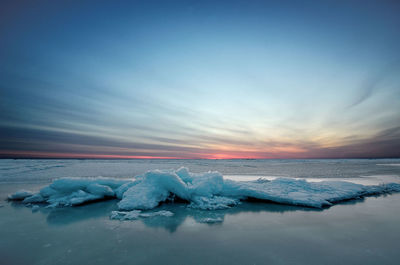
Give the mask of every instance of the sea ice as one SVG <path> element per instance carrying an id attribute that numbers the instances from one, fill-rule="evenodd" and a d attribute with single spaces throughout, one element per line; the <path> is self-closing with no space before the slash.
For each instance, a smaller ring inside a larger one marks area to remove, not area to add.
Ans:
<path id="1" fill-rule="evenodd" d="M 132 211 L 112 211 L 110 217 L 110 219 L 119 220 L 123 221 L 124 220 L 135 220 L 139 218 L 141 211 L 139 210 L 134 210 Z"/>
<path id="2" fill-rule="evenodd" d="M 164 210 L 153 212 L 143 213 L 139 210 L 135 210 L 131 211 L 112 211 L 110 217 L 110 219 L 119 220 L 123 221 L 126 220 L 135 220 L 139 218 L 139 217 L 144 218 L 146 218 L 158 216 L 170 217 L 174 215 L 172 212 Z"/>
<path id="3" fill-rule="evenodd" d="M 37 212 L 40 208 L 41 207 L 37 205 L 33 205 L 32 208 L 32 212 Z"/>
<path id="4" fill-rule="evenodd" d="M 149 210 L 155 208 L 162 202 L 175 200 L 186 201 L 191 208 L 210 210 L 224 209 L 238 204 L 242 200 L 251 198 L 285 204 L 296 205 L 319 208 L 345 200 L 400 191 L 400 184 L 392 183 L 372 186 L 368 186 L 344 181 L 330 181 L 312 182 L 290 178 L 279 178 L 272 180 L 261 179 L 253 181 L 236 181 L 225 179 L 219 172 L 209 172 L 201 174 L 191 173 L 185 168 L 181 168 L 175 171 L 163 171 L 157 170 L 149 171 L 132 179 L 90 178 L 62 178 L 41 189 L 37 194 L 24 190 L 19 191 L 9 196 L 9 200 L 21 200 L 25 203 L 48 203 L 47 207 L 74 206 L 88 202 L 110 198 L 115 198 L 120 200 L 118 204 L 119 211 L 111 212 L 111 219 L 129 220 L 141 217 L 151 217 L 157 215 L 169 215 L 165 212 L 143 213 L 137 210 Z"/>
<path id="5" fill-rule="evenodd" d="M 144 218 L 157 216 L 170 217 L 171 217 L 175 214 L 170 211 L 164 210 L 159 211 L 146 213 L 141 213 L 139 216 Z"/>
<path id="6" fill-rule="evenodd" d="M 28 197 L 33 196 L 33 193 L 30 191 L 24 190 L 20 190 L 13 194 L 8 196 L 8 199 L 11 200 L 23 200 Z"/>
<path id="7" fill-rule="evenodd" d="M 203 218 L 195 220 L 200 223 L 207 223 L 211 224 L 215 223 L 219 223 L 223 222 L 223 218 L 219 217 L 213 218 L 207 217 L 209 218 Z"/>

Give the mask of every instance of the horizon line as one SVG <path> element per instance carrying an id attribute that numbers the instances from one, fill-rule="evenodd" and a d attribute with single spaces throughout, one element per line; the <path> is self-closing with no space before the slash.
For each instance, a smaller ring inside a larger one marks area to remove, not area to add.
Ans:
<path id="1" fill-rule="evenodd" d="M 25 160 L 23 159 L 32 160 L 336 160 L 359 159 L 367 159 L 371 160 L 378 159 L 400 159 L 400 157 L 315 157 L 293 158 L 245 158 L 247 157 L 241 158 L 182 158 L 160 157 L 145 157 L 147 158 L 139 157 L 126 158 L 122 157 L 108 157 L 110 158 L 102 157 L 22 157 L 6 156 L 4 157 L 0 157 L 0 160 Z"/>

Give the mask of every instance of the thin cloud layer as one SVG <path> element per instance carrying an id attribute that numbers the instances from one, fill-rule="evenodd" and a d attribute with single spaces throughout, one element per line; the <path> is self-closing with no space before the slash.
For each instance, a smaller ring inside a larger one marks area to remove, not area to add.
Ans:
<path id="1" fill-rule="evenodd" d="M 165 158 L 316 158 L 399 157 L 400 93 L 400 62 L 399 4 L 392 2 L 373 2 L 361 5 L 358 1 L 327 3 L 313 1 L 287 4 L 265 1 L 220 1 L 216 2 L 180 1 L 82 2 L 59 1 L 17 4 L 12 1 L 2 1 L 0 11 L 0 146 L 0 157 Z"/>

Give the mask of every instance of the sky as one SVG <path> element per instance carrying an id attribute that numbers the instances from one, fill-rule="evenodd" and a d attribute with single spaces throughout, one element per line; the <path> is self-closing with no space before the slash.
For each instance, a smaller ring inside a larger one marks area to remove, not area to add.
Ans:
<path id="1" fill-rule="evenodd" d="M 176 158 L 193 159 L 276 158 L 367 158 L 400 157 L 400 15 L 400 2 L 383 0 L 369 1 L 78 1 L 17 1 L 1 0 L 0 5 L 0 157 L 83 158 Z"/>

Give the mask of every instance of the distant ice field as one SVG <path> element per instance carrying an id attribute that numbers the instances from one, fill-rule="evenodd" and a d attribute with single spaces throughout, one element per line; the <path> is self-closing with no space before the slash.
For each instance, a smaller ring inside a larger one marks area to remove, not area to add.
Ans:
<path id="1" fill-rule="evenodd" d="M 187 167 L 191 172 L 200 173 L 210 171 L 217 171 L 227 178 L 235 180 L 253 180 L 263 177 L 267 178 L 284 177 L 315 179 L 343 179 L 359 182 L 375 184 L 381 182 L 386 182 L 390 178 L 393 183 L 400 175 L 400 167 L 395 165 L 400 165 L 400 159 L 375 159 L 307 160 L 75 160 L 71 159 L 57 160 L 23 160 L 1 159 L 0 164 L 0 183 L 49 183 L 55 179 L 65 177 L 95 177 L 100 176 L 118 178 L 130 178 L 144 173 L 149 170 L 175 170 L 181 167 Z"/>

